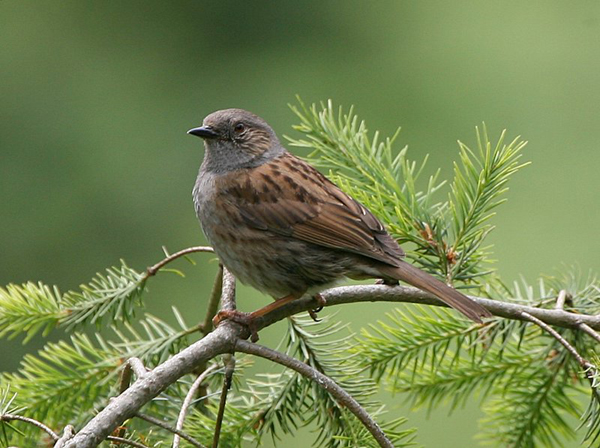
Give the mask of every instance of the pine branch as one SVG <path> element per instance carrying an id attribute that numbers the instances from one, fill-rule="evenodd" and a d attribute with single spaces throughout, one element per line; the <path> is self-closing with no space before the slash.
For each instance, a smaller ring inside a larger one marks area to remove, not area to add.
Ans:
<path id="1" fill-rule="evenodd" d="M 503 131 L 494 148 L 491 143 L 484 123 L 481 133 L 477 127 L 478 154 L 477 155 L 463 143 L 459 142 L 462 167 L 455 162 L 454 166 L 455 178 L 451 186 L 452 193 L 449 202 L 450 218 L 446 220 L 453 224 L 453 237 L 446 254 L 457 254 L 456 258 L 446 257 L 451 262 L 446 268 L 450 278 L 472 277 L 477 271 L 477 266 L 485 260 L 485 252 L 478 253 L 477 249 L 493 227 L 486 222 L 494 215 L 493 210 L 507 200 L 500 197 L 509 189 L 506 185 L 511 176 L 529 163 L 519 164 L 520 151 L 526 144 L 517 137 L 507 145 L 503 144 L 507 131 Z"/>
<path id="2" fill-rule="evenodd" d="M 568 415 L 576 417 L 582 414 L 576 398 L 577 389 L 570 385 L 560 373 L 560 369 L 552 370 L 539 366 L 530 370 L 529 375 L 525 376 L 514 377 L 498 391 L 497 395 L 483 408 L 488 416 L 483 420 L 484 428 L 484 437 L 498 446 L 536 447 L 538 443 L 542 446 L 561 446 L 561 437 L 573 439 L 574 431 L 564 418 Z"/>
<path id="3" fill-rule="evenodd" d="M 434 310 L 429 314 L 425 313 L 423 308 L 418 308 L 418 312 L 395 310 L 387 315 L 390 324 L 380 321 L 375 325 L 370 325 L 370 330 L 363 329 L 357 346 L 352 350 L 361 355 L 361 362 L 376 380 L 380 380 L 384 375 L 390 378 L 397 378 L 405 369 L 429 371 L 435 373 L 442 363 L 448 359 L 457 359 L 455 355 L 463 348 L 472 352 L 477 349 L 476 341 L 481 327 L 464 320 L 445 310 Z"/>
<path id="4" fill-rule="evenodd" d="M 140 273 L 130 268 L 121 260 L 121 266 L 108 268 L 105 274 L 98 273 L 89 283 L 80 286 L 80 291 L 71 291 L 61 294 L 56 286 L 52 287 L 40 283 L 36 284 L 31 282 L 21 285 L 10 284 L 5 288 L 0 288 L 0 338 L 6 336 L 15 337 L 22 333 L 26 334 L 25 343 L 40 331 L 46 336 L 53 328 L 64 327 L 69 331 L 88 322 L 99 326 L 104 318 L 109 318 L 113 322 L 129 322 L 135 315 L 135 311 L 141 304 L 141 297 L 145 287 L 146 281 L 169 263 L 179 258 L 195 252 L 212 252 L 212 248 L 203 246 L 186 248 L 172 255 L 166 254 L 166 258 L 148 268 L 146 272 Z"/>
<path id="5" fill-rule="evenodd" d="M 440 206 L 431 206 L 432 196 L 445 183 L 437 181 L 438 173 L 429 178 L 426 191 L 417 191 L 417 181 L 425 166 L 425 162 L 419 166 L 414 162 L 408 160 L 406 146 L 394 156 L 393 144 L 399 134 L 399 129 L 392 137 L 380 142 L 378 132 L 370 139 L 366 124 L 355 115 L 352 108 L 346 113 L 340 108 L 337 114 L 330 100 L 326 105 L 322 103 L 320 109 L 315 105 L 308 107 L 299 99 L 299 107 L 289 106 L 302 122 L 295 129 L 306 135 L 306 139 L 297 139 L 287 138 L 292 146 L 304 147 L 312 150 L 308 158 L 311 163 L 330 170 L 329 177 L 347 192 L 366 205 L 378 216 L 383 219 L 399 242 L 412 242 L 421 247 L 429 247 L 428 241 L 419 232 L 423 216 L 431 217 Z"/>
<path id="6" fill-rule="evenodd" d="M 0 384 L 9 384 L 19 398 L 19 402 L 27 403 L 28 416 L 55 425 L 82 421 L 94 413 L 90 405 L 107 394 L 110 388 L 104 381 L 118 365 L 118 361 L 106 361 L 118 359 L 118 353 L 109 349 L 101 339 L 96 346 L 86 335 L 74 334 L 70 339 L 70 344 L 64 341 L 49 343 L 39 352 L 39 356 L 26 355 L 19 373 L 3 373 Z"/>
<path id="7" fill-rule="evenodd" d="M 300 425 L 304 426 L 315 420 L 319 429 L 315 445 L 337 447 L 342 443 L 336 436 L 350 433 L 348 419 L 343 418 L 344 409 L 332 396 L 316 384 L 298 373 L 292 374 L 283 373 L 279 376 L 265 377 L 265 383 L 253 382 L 254 393 L 270 389 L 278 391 L 276 399 L 259 411 L 261 418 L 261 430 L 270 432 L 272 436 L 277 437 L 277 425 L 286 433 L 291 433 Z M 367 404 L 366 399 L 374 393 L 374 384 L 366 378 L 359 376 L 360 368 L 353 360 L 343 356 L 348 346 L 350 337 L 337 338 L 337 334 L 345 328 L 340 323 L 328 324 L 319 323 L 318 328 L 315 322 L 292 317 L 288 322 L 288 331 L 285 339 L 286 353 L 299 358 L 317 371 L 331 377 L 363 405 Z"/>
<path id="8" fill-rule="evenodd" d="M 144 289 L 147 276 L 137 272 L 127 266 L 122 262 L 121 268 L 107 268 L 106 275 L 98 274 L 89 284 L 80 286 L 81 292 L 69 291 L 62 298 L 63 308 L 67 311 L 67 315 L 60 323 L 69 329 L 86 322 L 98 325 L 104 317 L 109 316 L 112 321 L 131 319 L 135 314 L 135 309 L 141 305 L 141 294 Z"/>
<path id="9" fill-rule="evenodd" d="M 52 288 L 41 283 L 28 283 L 21 285 L 10 284 L 5 288 L 0 288 L 0 337 L 14 337 L 21 333 L 26 333 L 25 342 L 29 341 L 32 337 L 40 331 L 46 336 L 67 314 L 61 306 L 61 295 L 56 287 Z"/>
<path id="10" fill-rule="evenodd" d="M 275 441 L 282 434 L 294 433 L 298 428 L 316 420 L 320 432 L 314 446 L 350 447 L 357 446 L 372 446 L 373 440 L 363 429 L 360 424 L 346 409 L 314 383 L 301 375 L 286 370 L 279 374 L 259 374 L 257 379 L 248 379 L 245 387 L 230 396 L 224 417 L 221 446 L 238 446 L 244 440 L 260 443 L 265 434 L 270 434 Z M 345 346 L 351 341 L 348 337 L 337 340 L 336 333 L 344 328 L 338 324 L 322 326 L 311 321 L 299 320 L 288 325 L 288 333 L 285 344 L 290 352 L 298 356 L 314 368 L 329 373 L 345 389 L 364 402 L 375 390 L 371 387 L 361 390 L 369 381 L 363 377 L 357 378 L 360 368 L 354 360 L 341 359 Z M 187 431 L 201 440 L 211 435 L 215 424 L 212 415 L 216 414 L 215 405 L 209 406 L 209 414 L 194 412 L 186 426 Z M 385 430 L 389 427 L 392 439 L 397 446 L 409 446 L 414 431 L 399 429 L 399 420 L 381 425 Z M 381 416 L 384 409 L 368 406 L 374 416 Z M 321 327 L 316 334 L 312 334 L 311 328 Z"/>
<path id="11" fill-rule="evenodd" d="M 133 317 L 135 307 L 140 305 L 139 300 L 145 284 L 146 276 L 135 271 L 122 262 L 121 267 L 108 268 L 105 275 L 99 274 L 87 285 L 81 285 L 81 292 L 71 291 L 61 295 L 57 287 L 51 287 L 41 284 L 9 285 L 5 288 L 0 288 L 0 337 L 6 335 L 14 337 L 21 333 L 26 333 L 26 341 L 41 330 L 45 336 L 53 328 L 61 326 L 71 329 L 75 326 L 88 322 L 99 324 L 103 317 L 108 316 L 113 320 L 125 320 Z"/>

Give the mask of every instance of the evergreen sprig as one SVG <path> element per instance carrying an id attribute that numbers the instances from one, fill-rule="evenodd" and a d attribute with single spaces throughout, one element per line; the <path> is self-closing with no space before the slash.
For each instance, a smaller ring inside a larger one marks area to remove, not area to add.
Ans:
<path id="1" fill-rule="evenodd" d="M 435 371 L 439 368 L 441 363 L 456 359 L 462 348 L 472 353 L 478 349 L 477 341 L 479 327 L 444 309 L 433 310 L 426 314 L 421 306 L 403 311 L 397 309 L 387 315 L 390 323 L 381 321 L 362 330 L 359 343 L 353 350 L 360 355 L 362 364 L 369 369 L 372 377 L 379 381 L 384 375 L 391 379 L 398 378 L 402 372 Z"/>
<path id="2" fill-rule="evenodd" d="M 62 427 L 67 424 L 77 424 L 94 414 L 94 403 L 106 396 L 111 388 L 104 380 L 119 365 L 116 361 L 118 353 L 110 349 L 100 337 L 96 344 L 86 335 L 76 333 L 70 337 L 70 341 L 49 342 L 39 353 L 37 357 L 28 353 L 23 360 L 20 370 L 16 373 L 3 373 L 0 379 L 0 386 L 9 386 L 17 395 L 16 403 L 26 405 L 28 417 L 34 418 L 50 426 Z M 26 434 L 37 435 L 30 430 L 26 430 Z"/>
<path id="3" fill-rule="evenodd" d="M 0 337 L 8 336 L 12 338 L 22 333 L 26 333 L 25 342 L 29 341 L 32 337 L 40 331 L 46 335 L 66 316 L 66 312 L 62 309 L 61 302 L 62 296 L 56 287 L 52 288 L 41 283 L 28 282 L 22 285 L 9 284 L 6 288 L 0 288 Z"/>
<path id="4" fill-rule="evenodd" d="M 518 137 L 504 145 L 506 131 L 502 132 L 495 146 L 491 143 L 484 123 L 481 131 L 476 127 L 478 152 L 476 153 L 463 143 L 459 141 L 461 164 L 454 162 L 454 180 L 451 186 L 451 194 L 448 203 L 449 213 L 445 221 L 452 224 L 453 231 L 443 259 L 448 279 L 466 280 L 484 273 L 480 269 L 480 265 L 486 260 L 487 252 L 485 248 L 481 248 L 483 242 L 493 227 L 488 221 L 495 214 L 494 209 L 507 200 L 502 196 L 508 189 L 507 182 L 517 171 L 529 163 L 518 163 L 521 156 L 520 150 L 527 144 Z"/>
<path id="5" fill-rule="evenodd" d="M 149 367 L 155 366 L 187 345 L 189 336 L 198 330 L 194 327 L 187 328 L 179 312 L 174 308 L 174 313 L 181 327 L 177 330 L 155 316 L 148 315 L 139 322 L 143 333 L 126 323 L 124 329 L 113 327 L 116 340 L 108 340 L 97 334 L 94 342 L 84 334 L 74 333 L 68 342 L 49 343 L 36 355 L 26 354 L 18 373 L 4 373 L 0 378 L 0 387 L 10 386 L 18 398 L 15 403 L 27 405 L 28 416 L 58 427 L 85 421 L 93 415 L 95 402 L 104 399 L 116 391 L 117 375 L 124 359 L 139 357 Z M 151 404 L 153 409 L 164 415 L 171 414 L 176 418 L 178 408 L 185 393 L 178 382 Z M 30 444 L 38 435 L 33 428 L 24 428 L 25 442 Z M 241 370 L 246 363 L 241 361 Z"/>
<path id="6" fill-rule="evenodd" d="M 87 322 L 98 325 L 104 317 L 109 316 L 112 321 L 119 320 L 128 320 L 134 316 L 136 308 L 141 305 L 141 297 L 147 278 L 146 274 L 139 273 L 128 266 L 122 261 L 121 266 L 108 268 L 105 275 L 98 273 L 89 283 L 80 286 L 81 291 L 68 291 L 62 298 L 63 306 L 67 311 L 67 317 L 60 323 L 68 328 Z"/>
<path id="7" fill-rule="evenodd" d="M 585 394 L 590 394 L 590 385 L 581 367 L 560 342 L 537 326 L 530 323 L 513 321 L 494 321 L 483 330 L 444 310 L 428 310 L 415 306 L 416 311 L 395 311 L 388 315 L 388 321 L 375 324 L 363 330 L 354 351 L 360 353 L 364 364 L 376 380 L 384 380 L 392 391 L 406 394 L 415 406 L 425 406 L 432 409 L 443 403 L 449 403 L 452 410 L 475 398 L 483 401 L 487 417 L 481 422 L 485 431 L 482 436 L 489 443 L 501 446 L 555 446 L 562 440 L 575 437 L 575 432 L 567 418 L 582 416 L 581 401 Z M 502 285 L 506 293 L 518 301 L 550 307 L 549 300 L 569 285 L 555 282 L 551 286 L 541 280 L 537 289 L 523 281 L 512 288 Z M 583 415 L 584 423 L 588 430 L 585 438 L 590 444 L 597 440 L 600 430 L 599 395 L 595 384 L 591 391 L 592 399 L 587 412 Z M 591 358 L 594 366 L 599 361 L 594 355 L 595 341 L 578 331 L 558 328 L 557 332 L 580 353 Z M 586 301 L 590 290 L 589 282 L 573 282 L 579 285 L 579 290 L 570 290 L 574 307 L 582 296 Z M 573 274 L 566 272 L 563 278 L 571 279 Z"/>
<path id="8" fill-rule="evenodd" d="M 13 404 L 17 396 L 16 393 L 11 392 L 10 385 L 4 386 L 0 385 L 0 416 L 9 414 L 12 415 L 19 415 L 27 409 L 26 406 L 17 406 Z M 1 437 L 0 442 L 0 446 L 8 446 L 9 442 L 8 435 L 9 432 L 13 432 L 21 436 L 26 435 L 9 421 L 4 420 L 0 418 L 0 433 Z"/>
<path id="9" fill-rule="evenodd" d="M 25 332 L 25 343 L 40 331 L 45 336 L 55 327 L 64 327 L 69 330 L 87 323 L 99 325 L 104 317 L 110 317 L 111 321 L 127 321 L 135 315 L 135 309 L 141 305 L 141 296 L 148 276 L 130 268 L 122 261 L 121 266 L 108 268 L 105 275 L 98 273 L 88 284 L 80 285 L 81 291 L 71 291 L 61 294 L 58 287 L 29 282 L 22 285 L 9 284 L 6 288 L 0 288 L 0 337 L 8 336 L 14 337 Z"/>
<path id="10" fill-rule="evenodd" d="M 574 430 L 566 419 L 567 416 L 578 418 L 582 414 L 578 398 L 580 391 L 558 370 L 551 370 L 543 366 L 529 370 L 527 375 L 515 376 L 483 407 L 487 417 L 482 421 L 485 431 L 481 437 L 498 446 L 515 446 L 529 448 L 540 446 L 561 446 L 563 438 L 574 439 Z"/>

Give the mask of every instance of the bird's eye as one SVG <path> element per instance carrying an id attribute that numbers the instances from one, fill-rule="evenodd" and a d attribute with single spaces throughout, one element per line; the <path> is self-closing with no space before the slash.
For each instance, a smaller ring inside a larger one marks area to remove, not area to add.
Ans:
<path id="1" fill-rule="evenodd" d="M 240 134 L 244 132 L 246 129 L 245 125 L 242 123 L 238 123 L 234 126 L 234 130 L 236 134 Z"/>

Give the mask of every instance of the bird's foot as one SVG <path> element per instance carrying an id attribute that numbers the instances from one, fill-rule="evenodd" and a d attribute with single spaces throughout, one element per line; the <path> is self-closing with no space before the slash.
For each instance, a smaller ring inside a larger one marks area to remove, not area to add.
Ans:
<path id="1" fill-rule="evenodd" d="M 251 342 L 257 342 L 259 338 L 255 322 L 255 318 L 254 313 L 251 313 L 234 310 L 220 310 L 215 316 L 212 321 L 215 328 L 224 320 L 230 320 L 246 327 L 250 331 L 251 337 Z"/>
<path id="2" fill-rule="evenodd" d="M 317 313 L 321 311 L 326 304 L 326 300 L 321 296 L 322 295 L 318 293 L 313 296 L 313 298 L 317 303 L 319 305 L 317 308 L 309 310 L 308 312 L 311 318 L 316 322 L 320 322 L 320 320 L 322 320 L 317 318 Z"/>

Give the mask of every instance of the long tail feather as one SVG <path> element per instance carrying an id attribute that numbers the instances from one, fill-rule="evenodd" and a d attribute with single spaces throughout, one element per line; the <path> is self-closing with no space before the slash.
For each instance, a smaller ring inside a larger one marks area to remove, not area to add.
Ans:
<path id="1" fill-rule="evenodd" d="M 448 305 L 464 314 L 467 317 L 478 323 L 482 323 L 482 317 L 490 317 L 493 315 L 483 307 L 460 292 L 427 273 L 403 261 L 400 266 L 396 268 L 386 268 L 383 273 L 392 277 L 397 280 L 405 282 L 422 290 L 433 294 Z"/>

